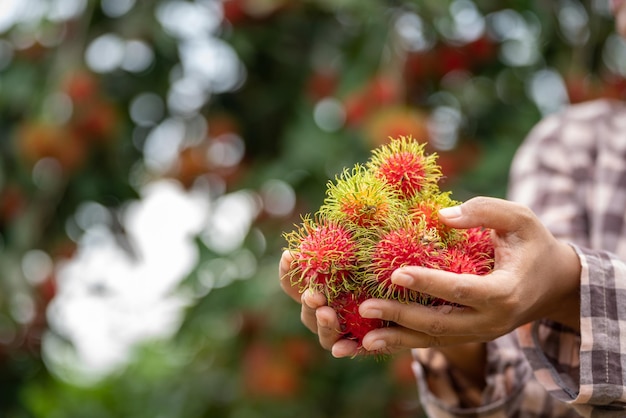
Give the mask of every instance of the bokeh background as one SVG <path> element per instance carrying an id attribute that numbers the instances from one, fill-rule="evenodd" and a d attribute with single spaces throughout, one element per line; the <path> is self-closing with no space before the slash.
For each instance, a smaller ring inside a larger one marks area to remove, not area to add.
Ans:
<path id="1" fill-rule="evenodd" d="M 573 103 L 605 97 L 622 100 L 626 97 L 626 43 L 616 36 L 607 0 L 501 1 L 440 0 L 0 0 L 0 417 L 90 418 L 421 417 L 407 352 L 390 359 L 332 359 L 299 321 L 299 308 L 278 287 L 277 263 L 284 244 L 281 234 L 322 203 L 327 182 L 393 136 L 412 134 L 438 155 L 445 177 L 441 187 L 460 201 L 475 195 L 505 196 L 509 161 L 526 134 L 541 117 Z"/>

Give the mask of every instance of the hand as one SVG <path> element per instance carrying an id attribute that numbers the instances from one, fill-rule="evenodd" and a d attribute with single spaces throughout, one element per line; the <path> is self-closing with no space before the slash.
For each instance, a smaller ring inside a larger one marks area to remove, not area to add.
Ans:
<path id="1" fill-rule="evenodd" d="M 284 292 L 297 302 L 301 304 L 301 320 L 308 329 L 319 336 L 320 345 L 325 349 L 331 351 L 336 357 L 342 357 L 357 352 L 356 342 L 345 339 L 340 339 L 340 335 L 338 331 L 340 327 L 338 319 L 334 310 L 326 305 L 326 297 L 322 294 L 309 289 L 302 292 L 302 287 L 293 284 L 288 274 L 293 258 L 289 252 L 285 250 L 282 255 L 279 266 L 280 283 Z"/>
<path id="2" fill-rule="evenodd" d="M 373 330 L 364 337 L 363 345 L 366 350 L 395 350 L 405 348 L 450 346 L 465 343 L 486 342 L 509 332 L 521 325 L 542 318 L 548 318 L 575 329 L 579 329 L 579 292 L 580 262 L 572 247 L 555 239 L 530 210 L 518 204 L 499 199 L 480 197 L 468 201 L 462 205 L 440 211 L 441 222 L 456 228 L 486 227 L 494 230 L 495 268 L 490 274 L 483 276 L 460 274 L 411 266 L 404 267 L 395 271 L 392 277 L 393 283 L 462 305 L 458 307 L 447 305 L 432 307 L 371 298 L 361 305 L 360 312 L 363 317 L 379 318 L 394 322 L 397 326 Z"/>

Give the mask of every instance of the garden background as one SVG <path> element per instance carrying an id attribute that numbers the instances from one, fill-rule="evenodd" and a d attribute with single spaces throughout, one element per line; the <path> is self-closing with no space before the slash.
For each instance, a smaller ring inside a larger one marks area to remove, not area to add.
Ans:
<path id="1" fill-rule="evenodd" d="M 615 35 L 608 1 L 345 0 L 2 0 L 0 7 L 0 416 L 11 418 L 99 418 L 410 417 L 421 416 L 407 353 L 380 362 L 373 359 L 333 359 L 300 323 L 298 306 L 280 291 L 276 267 L 284 242 L 282 235 L 321 204 L 327 183 L 345 168 L 368 158 L 370 149 L 397 135 L 412 135 L 438 154 L 445 178 L 440 187 L 461 201 L 476 195 L 504 197 L 510 158 L 533 125 L 542 117 L 570 104 L 601 97 L 626 98 L 626 44 Z"/>

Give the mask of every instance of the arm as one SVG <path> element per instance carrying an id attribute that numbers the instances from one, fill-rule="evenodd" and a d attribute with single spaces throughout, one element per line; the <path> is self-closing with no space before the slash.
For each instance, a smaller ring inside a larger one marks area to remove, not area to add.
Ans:
<path id="1" fill-rule="evenodd" d="M 581 412 L 585 412 L 586 406 L 594 405 L 597 411 L 607 405 L 624 405 L 626 374 L 624 367 L 613 360 L 625 356 L 619 324 L 626 320 L 624 310 L 617 309 L 626 287 L 626 217 L 624 209 L 626 205 L 626 151 L 620 127 L 626 118 L 626 107 L 616 102 L 598 101 L 577 106 L 562 115 L 551 117 L 535 129 L 518 152 L 511 171 L 510 198 L 530 206 L 555 236 L 574 245 L 581 264 L 580 287 L 581 325 L 579 334 L 574 334 L 547 320 L 538 321 L 532 326 L 518 330 L 520 342 L 540 382 L 557 398 L 581 407 Z"/>

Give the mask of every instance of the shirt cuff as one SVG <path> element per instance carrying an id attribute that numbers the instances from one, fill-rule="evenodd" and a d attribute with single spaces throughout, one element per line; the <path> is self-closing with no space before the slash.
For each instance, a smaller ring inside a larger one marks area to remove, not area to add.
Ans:
<path id="1" fill-rule="evenodd" d="M 532 372 L 519 348 L 518 342 L 514 335 L 508 334 L 486 344 L 487 346 L 486 387 L 481 390 L 448 364 L 446 358 L 436 349 L 413 349 L 414 359 L 413 367 L 416 377 L 421 401 L 429 416 L 461 416 L 466 415 L 489 416 L 503 410 L 518 402 L 525 385 L 532 378 Z"/>

